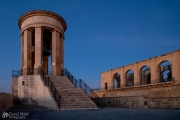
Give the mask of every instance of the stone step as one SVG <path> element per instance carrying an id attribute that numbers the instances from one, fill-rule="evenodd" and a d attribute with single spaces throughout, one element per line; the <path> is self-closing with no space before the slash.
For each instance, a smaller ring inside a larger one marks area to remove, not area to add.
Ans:
<path id="1" fill-rule="evenodd" d="M 83 109 L 97 109 L 97 107 L 95 103 L 85 94 L 83 90 L 79 88 L 75 88 L 75 87 L 70 81 L 67 77 L 61 76 L 50 76 L 51 79 L 61 97 L 60 104 L 61 108 L 59 109 L 64 110 L 75 110 L 80 109 L 78 110 Z"/>
<path id="2" fill-rule="evenodd" d="M 89 106 L 91 107 L 85 106 L 60 106 L 60 108 L 96 108 L 93 106 Z"/>
<path id="3" fill-rule="evenodd" d="M 70 105 L 70 104 L 73 105 L 93 105 L 93 106 L 95 105 L 87 102 L 82 104 L 83 103 L 73 103 L 61 102 L 62 105 L 67 105 L 65 104 Z"/>
<path id="4" fill-rule="evenodd" d="M 97 109 L 99 108 L 60 108 L 60 110 L 92 110 Z"/>
<path id="5" fill-rule="evenodd" d="M 76 106 L 83 107 L 81 106 L 88 107 L 94 107 L 94 105 L 87 105 L 75 104 L 62 104 L 59 106 Z"/>
<path id="6" fill-rule="evenodd" d="M 70 106 L 79 107 L 96 107 L 92 105 L 81 105 L 69 104 L 63 104 L 59 106 L 61 106 L 64 107 L 62 106 L 66 107 Z"/>
<path id="7" fill-rule="evenodd" d="M 63 88 L 74 87 L 74 85 L 69 81 L 67 77 L 63 76 L 50 76 L 51 79 L 55 86 L 58 87 Z"/>

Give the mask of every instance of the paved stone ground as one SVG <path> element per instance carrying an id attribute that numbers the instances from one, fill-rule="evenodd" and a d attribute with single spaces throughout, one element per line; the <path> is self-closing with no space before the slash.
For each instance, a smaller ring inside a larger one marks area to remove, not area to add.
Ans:
<path id="1" fill-rule="evenodd" d="M 22 112 L 25 113 L 25 112 L 29 113 L 29 116 L 26 116 L 25 119 L 28 120 L 180 120 L 180 110 L 164 109 L 139 109 L 119 108 L 104 108 L 96 110 L 87 110 L 59 111 L 50 110 L 39 106 L 27 105 L 17 105 L 19 106 L 15 106 L 8 110 L 7 113 L 11 112 L 12 113 Z M 5 120 L 5 118 L 0 117 L 1 119 Z M 12 118 L 9 118 L 9 120 L 12 120 Z"/>

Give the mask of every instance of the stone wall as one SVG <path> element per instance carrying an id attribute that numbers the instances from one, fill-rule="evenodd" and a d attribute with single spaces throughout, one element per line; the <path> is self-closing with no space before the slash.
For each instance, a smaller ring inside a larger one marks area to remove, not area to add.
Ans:
<path id="1" fill-rule="evenodd" d="M 121 88 L 109 90 L 103 90 L 95 91 L 98 96 L 101 97 L 112 97 L 129 96 L 147 96 L 149 98 L 161 98 L 166 97 L 164 98 L 169 97 L 180 97 L 180 85 L 174 84 L 172 83 L 174 82 L 166 82 L 164 83 L 153 84 L 147 85 L 137 86 Z"/>
<path id="2" fill-rule="evenodd" d="M 25 75 L 27 76 L 22 76 L 18 77 L 18 98 L 21 104 L 35 104 L 43 106 L 51 109 L 55 109 L 55 110 L 59 109 L 55 101 L 52 97 L 51 92 L 47 86 L 45 86 L 39 75 Z"/>
<path id="3" fill-rule="evenodd" d="M 0 117 L 3 113 L 4 112 L 14 105 L 14 103 L 13 96 L 11 94 L 5 93 L 0 93 Z"/>
<path id="4" fill-rule="evenodd" d="M 171 82 L 167 83 L 162 83 L 151 85 L 147 85 L 136 87 L 130 87 L 122 88 L 111 90 L 104 90 L 96 91 L 96 94 L 100 97 L 99 102 L 100 106 L 103 107 L 103 106 L 106 107 L 110 106 L 113 107 L 118 107 L 137 108 L 168 108 L 172 109 L 172 108 L 176 109 L 176 108 L 180 109 L 180 85 L 174 84 Z M 147 103 L 147 105 L 144 104 Z"/>
<path id="5" fill-rule="evenodd" d="M 15 104 L 18 103 L 18 78 L 14 77 L 12 77 L 12 82 L 11 80 L 12 84 L 12 96 L 13 94 Z"/>
<path id="6" fill-rule="evenodd" d="M 157 108 L 174 109 L 180 109 L 180 97 L 169 97 L 165 98 L 159 98 L 147 99 L 148 104 L 148 108 L 154 108 L 152 109 Z"/>
<path id="7" fill-rule="evenodd" d="M 147 97 L 131 96 L 133 97 L 128 96 L 130 97 L 123 96 L 125 97 L 113 97 L 99 98 L 99 107 L 111 107 L 128 108 L 142 108 L 159 109 L 161 108 L 166 109 L 180 109 L 180 97 L 170 97 L 164 98 L 148 99 Z"/>
<path id="8" fill-rule="evenodd" d="M 26 76 L 20 76 L 18 79 L 18 97 L 21 102 L 21 103 L 26 104 L 37 104 L 37 99 L 36 95 L 37 97 L 36 92 L 37 92 L 36 83 L 38 81 L 34 80 L 36 79 L 36 76 L 34 75 L 28 75 Z"/>

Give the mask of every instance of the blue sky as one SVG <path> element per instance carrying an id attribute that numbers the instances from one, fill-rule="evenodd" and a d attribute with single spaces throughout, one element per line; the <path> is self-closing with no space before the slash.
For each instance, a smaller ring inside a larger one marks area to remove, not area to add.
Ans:
<path id="1" fill-rule="evenodd" d="M 90 87 L 95 88 L 100 87 L 100 73 L 112 69 L 156 56 L 176 50 L 180 48 L 180 0 L 63 0 L 40 0 L 36 1 L 24 0 L 0 0 L 0 33 L 1 37 L 0 44 L 0 70 L 1 68 L 0 77 L 0 92 L 11 92 L 11 78 L 12 70 L 20 70 L 20 30 L 18 27 L 18 18 L 27 11 L 34 10 L 47 10 L 58 13 L 60 15 L 64 18 L 67 24 L 67 30 L 65 33 L 65 66 L 76 78 L 84 80 Z"/>

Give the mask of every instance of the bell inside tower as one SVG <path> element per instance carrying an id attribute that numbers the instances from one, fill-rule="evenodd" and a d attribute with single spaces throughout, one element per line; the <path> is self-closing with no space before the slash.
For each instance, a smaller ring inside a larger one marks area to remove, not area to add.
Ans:
<path id="1" fill-rule="evenodd" d="M 42 67 L 45 74 L 51 74 L 47 72 L 51 70 L 51 59 L 52 43 L 52 34 L 51 30 L 45 29 L 43 30 L 42 39 L 42 46 L 43 44 L 42 51 Z M 31 60 L 32 62 L 30 63 L 32 63 L 31 67 L 32 65 L 32 68 L 34 68 L 35 60 L 35 51 L 36 50 L 32 51 L 31 56 L 32 56 L 32 60 Z M 32 39 L 31 46 L 35 46 L 35 30 L 32 30 Z"/>
<path id="2" fill-rule="evenodd" d="M 42 58 L 43 56 L 42 60 L 43 60 L 42 64 L 43 72 L 44 70 L 45 74 L 49 74 L 48 71 L 49 70 L 51 69 L 47 67 L 51 67 L 52 66 L 47 64 L 52 62 L 50 62 L 51 58 L 52 44 L 52 32 L 50 30 L 46 29 L 44 29 L 43 32 L 43 38 L 42 36 L 43 40 L 43 48 L 42 55 L 43 53 Z"/>

